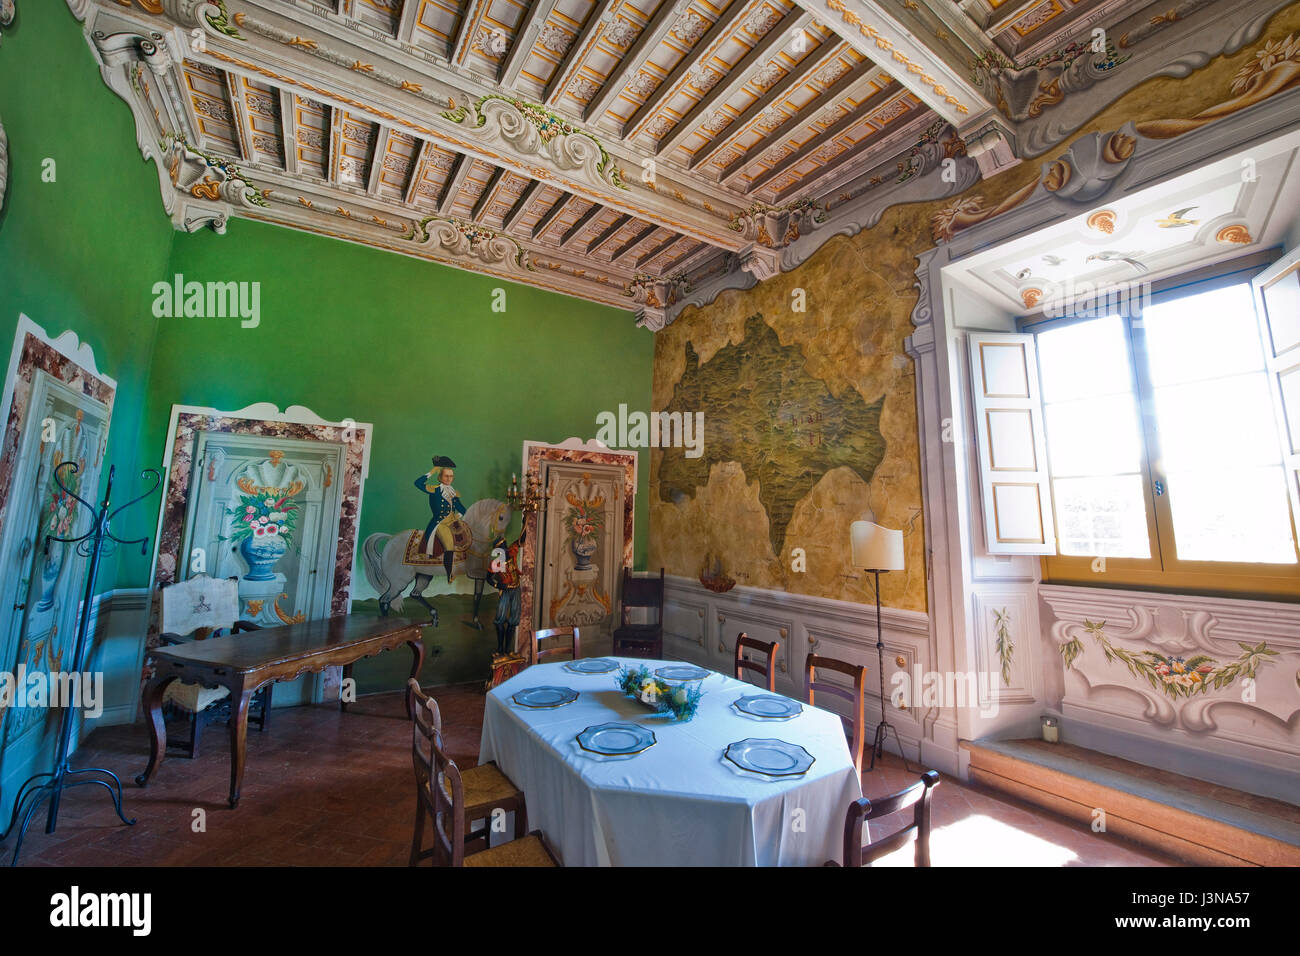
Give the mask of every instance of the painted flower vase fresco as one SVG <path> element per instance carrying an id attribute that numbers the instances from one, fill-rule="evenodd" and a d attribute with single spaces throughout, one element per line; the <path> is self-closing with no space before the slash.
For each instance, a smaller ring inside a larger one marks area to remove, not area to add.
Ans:
<path id="1" fill-rule="evenodd" d="M 299 506 L 286 495 L 257 494 L 240 496 L 241 502 L 227 511 L 235 525 L 230 539 L 237 542 L 239 552 L 250 569 L 243 579 L 250 581 L 269 581 L 274 579 L 276 564 L 292 543 Z"/>
<path id="2" fill-rule="evenodd" d="M 79 477 L 85 462 L 79 459 L 75 470 L 69 469 L 65 480 L 69 490 L 65 492 L 53 481 L 49 499 L 42 514 L 41 532 L 44 538 L 40 569 L 40 596 L 35 606 L 35 611 L 44 612 L 53 607 L 56 588 L 66 560 L 67 543 L 51 538 L 71 536 L 77 505 L 73 495 L 81 490 Z M 62 455 L 56 452 L 53 465 L 56 469 L 62 462 Z"/>
<path id="3" fill-rule="evenodd" d="M 597 537 L 604 529 L 604 516 L 601 510 L 604 503 L 603 495 L 589 500 L 582 500 L 570 491 L 565 497 L 570 506 L 565 514 L 564 526 L 569 536 L 571 549 L 576 559 L 575 569 L 580 571 L 590 569 L 592 558 L 598 548 Z"/>

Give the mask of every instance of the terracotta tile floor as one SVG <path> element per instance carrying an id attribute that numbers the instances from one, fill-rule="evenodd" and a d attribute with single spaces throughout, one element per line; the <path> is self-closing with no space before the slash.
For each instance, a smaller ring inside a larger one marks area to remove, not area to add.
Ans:
<path id="1" fill-rule="evenodd" d="M 105 766 L 125 780 L 125 811 L 139 820 L 133 828 L 121 825 L 100 788 L 78 788 L 65 795 L 56 834 L 45 835 L 42 817 L 32 823 L 19 864 L 71 866 L 290 865 L 338 866 L 407 864 L 414 808 L 409 730 L 400 694 L 363 697 L 345 716 L 333 707 L 299 707 L 274 712 L 267 734 L 250 731 L 246 772 L 240 808 L 227 810 L 229 751 L 224 726 L 206 727 L 200 759 L 168 758 L 146 790 L 131 782 L 147 761 L 147 732 L 142 724 L 96 730 L 73 760 L 75 766 Z M 1178 862 L 1006 797 L 944 778 L 934 799 L 932 851 L 933 865 L 1155 866 Z M 483 709 L 481 684 L 436 688 L 451 756 L 464 767 L 476 762 Z M 864 773 L 864 792 L 870 796 L 891 792 L 915 780 L 892 756 L 873 773 Z M 911 849 L 903 848 L 877 865 L 911 865 Z M 196 810 L 204 810 L 206 832 L 195 832 Z M 12 838 L 0 847 L 5 861 L 12 850 Z"/>

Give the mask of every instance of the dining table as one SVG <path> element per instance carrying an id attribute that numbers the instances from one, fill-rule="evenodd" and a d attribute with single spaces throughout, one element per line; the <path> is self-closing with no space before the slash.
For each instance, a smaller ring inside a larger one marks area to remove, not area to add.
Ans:
<path id="1" fill-rule="evenodd" d="M 529 828 L 541 830 L 564 866 L 817 866 L 840 861 L 846 807 L 863 795 L 839 715 L 715 672 L 672 661 L 609 657 L 533 665 L 487 693 L 479 762 L 493 761 L 526 795 Z M 644 667 L 664 678 L 696 677 L 668 682 L 673 686 L 698 686 L 702 692 L 694 717 L 678 721 L 618 689 L 620 670 Z"/>

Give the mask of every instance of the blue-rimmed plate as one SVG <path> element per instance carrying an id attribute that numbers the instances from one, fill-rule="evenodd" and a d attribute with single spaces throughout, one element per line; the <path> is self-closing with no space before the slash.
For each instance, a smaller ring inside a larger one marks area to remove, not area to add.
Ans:
<path id="1" fill-rule="evenodd" d="M 588 727 L 577 736 L 577 741 L 583 750 L 593 753 L 610 756 L 622 756 L 642 753 L 657 742 L 654 732 L 635 724 L 620 722 L 612 722 Z"/>
<path id="2" fill-rule="evenodd" d="M 584 674 L 603 674 L 617 670 L 619 666 L 617 662 L 602 658 L 589 658 L 576 660 L 566 663 L 563 668 L 573 673 Z"/>
<path id="3" fill-rule="evenodd" d="M 787 697 L 775 695 L 748 695 L 740 698 L 734 702 L 734 706 L 742 713 L 758 718 L 771 719 L 787 719 L 802 714 L 802 704 Z"/>
<path id="4" fill-rule="evenodd" d="M 570 688 L 555 686 L 535 686 L 515 693 L 512 697 L 515 703 L 521 706 L 534 709 L 556 708 L 573 702 L 579 697 L 578 692 Z"/>
<path id="5" fill-rule="evenodd" d="M 707 677 L 710 671 L 693 665 L 683 664 L 662 666 L 655 671 L 655 675 L 667 681 L 686 682 L 701 680 Z"/>
<path id="6" fill-rule="evenodd" d="M 724 754 L 727 759 L 741 769 L 770 777 L 798 776 L 807 772 L 816 760 L 802 746 L 771 738 L 748 738 L 728 745 Z"/>

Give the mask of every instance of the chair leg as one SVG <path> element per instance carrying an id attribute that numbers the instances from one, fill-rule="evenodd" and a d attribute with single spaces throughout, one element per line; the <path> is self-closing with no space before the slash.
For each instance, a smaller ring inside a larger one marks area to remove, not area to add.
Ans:
<path id="1" fill-rule="evenodd" d="M 417 804 L 415 826 L 410 858 L 408 866 L 414 867 L 418 865 L 422 848 L 426 809 L 422 794 L 417 787 Z"/>
<path id="2" fill-rule="evenodd" d="M 525 801 L 522 797 L 515 812 L 516 819 L 515 830 L 515 839 L 521 839 L 528 834 L 528 827 L 527 810 Z"/>

